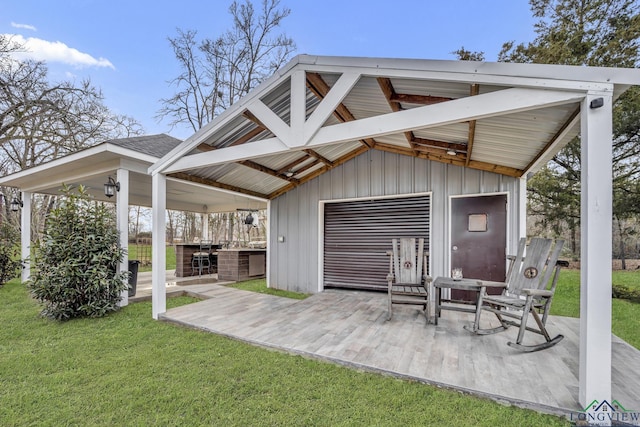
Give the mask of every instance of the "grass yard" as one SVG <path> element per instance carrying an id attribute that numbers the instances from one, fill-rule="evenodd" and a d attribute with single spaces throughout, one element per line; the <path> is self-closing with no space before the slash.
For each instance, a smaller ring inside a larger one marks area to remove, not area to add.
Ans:
<path id="1" fill-rule="evenodd" d="M 372 425 L 540 426 L 569 425 L 566 420 L 408 381 L 404 381 L 259 348 L 212 334 L 152 320 L 150 302 L 135 303 L 105 318 L 75 320 L 62 323 L 40 318 L 38 305 L 29 298 L 24 286 L 14 281 L 0 289 L 0 399 L 0 426 L 55 426 L 62 425 L 107 426 L 130 425 L 149 426 L 198 425 L 249 426 L 303 425 L 307 426 Z M 168 307 L 191 303 L 192 298 L 168 298 Z"/>
<path id="2" fill-rule="evenodd" d="M 640 304 L 631 302 L 627 300 L 614 298 L 612 302 L 612 330 L 614 334 L 623 339 L 636 348 L 640 349 Z M 580 271 L 563 269 L 560 276 L 551 309 L 551 314 L 572 317 L 580 317 Z M 614 270 L 612 278 L 613 285 L 622 285 L 632 289 L 640 289 L 640 270 L 626 271 Z"/>
<path id="3" fill-rule="evenodd" d="M 139 260 L 143 258 L 149 257 L 150 262 L 151 250 L 151 246 L 147 245 L 138 245 L 130 244 L 128 247 L 128 258 L 131 260 Z M 171 270 L 176 268 L 176 259 L 175 250 L 172 244 L 166 247 L 166 266 L 167 270 Z M 151 267 L 150 263 L 147 265 L 142 265 L 138 268 L 140 272 L 151 271 Z"/>
<path id="4" fill-rule="evenodd" d="M 304 299 L 309 296 L 306 294 L 300 293 L 269 288 L 266 285 L 266 279 L 255 279 L 246 281 L 239 282 L 228 285 L 230 287 L 255 292 L 290 298 L 297 299 Z"/>

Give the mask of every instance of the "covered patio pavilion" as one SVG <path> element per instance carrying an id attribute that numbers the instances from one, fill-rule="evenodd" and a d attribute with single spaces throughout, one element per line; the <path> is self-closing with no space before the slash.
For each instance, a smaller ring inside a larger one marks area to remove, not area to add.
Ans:
<path id="1" fill-rule="evenodd" d="M 32 168 L 26 169 L 4 177 L 0 177 L 0 185 L 17 188 L 22 192 L 21 227 L 21 257 L 23 261 L 22 280 L 26 281 L 30 275 L 29 255 L 31 239 L 32 194 L 42 194 L 59 195 L 63 184 L 73 187 L 84 186 L 95 200 L 115 203 L 121 245 L 126 248 L 128 244 L 129 206 L 151 207 L 151 179 L 146 170 L 164 155 L 180 144 L 181 140 L 162 134 L 109 140 L 97 145 Z M 203 231 L 207 230 L 207 214 L 214 212 L 229 212 L 241 208 L 262 209 L 266 208 L 266 200 L 221 189 L 216 189 L 193 182 L 169 179 L 167 183 L 167 209 L 203 214 Z M 110 176 L 119 187 L 111 199 L 104 194 L 104 185 Z M 128 271 L 128 256 L 124 257 L 120 267 L 121 271 Z M 128 291 L 122 293 L 121 305 L 128 305 Z M 167 240 L 163 234 L 161 241 L 164 246 Z M 161 247 L 161 253 L 165 254 L 165 246 Z"/>
<path id="2" fill-rule="evenodd" d="M 163 245 L 168 180 L 172 178 L 228 189 L 268 200 L 269 230 L 267 276 L 269 286 L 318 292 L 325 290 L 324 251 L 325 204 L 344 200 L 377 199 L 401 195 L 424 195 L 430 199 L 430 275 L 447 275 L 450 267 L 450 198 L 457 195 L 505 193 L 508 201 L 507 251 L 512 252 L 519 238 L 526 236 L 526 178 L 541 167 L 574 137 L 580 133 L 582 169 L 581 219 L 581 309 L 579 333 L 579 402 L 584 407 L 595 401 L 612 401 L 611 279 L 612 159 L 612 104 L 628 87 L 640 84 L 640 70 L 546 65 L 425 60 L 329 57 L 301 55 L 149 168 L 152 178 L 153 204 L 154 255 Z M 153 317 L 157 318 L 166 311 L 163 261 L 153 258 Z"/>

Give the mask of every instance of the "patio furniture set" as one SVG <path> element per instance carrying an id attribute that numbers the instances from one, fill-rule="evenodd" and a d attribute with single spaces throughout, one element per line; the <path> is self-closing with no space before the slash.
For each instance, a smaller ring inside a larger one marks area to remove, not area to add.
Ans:
<path id="1" fill-rule="evenodd" d="M 500 282 L 463 278 L 460 271 L 452 271 L 452 277 L 436 277 L 434 281 L 428 274 L 428 254 L 424 249 L 424 239 L 401 238 L 392 240 L 392 251 L 387 252 L 390 257 L 389 273 L 387 277 L 388 287 L 388 311 L 387 320 L 391 320 L 393 313 L 393 306 L 397 304 L 409 304 L 421 306 L 429 323 L 431 319 L 429 305 L 429 291 L 432 286 L 435 293 L 435 311 L 433 322 L 436 326 L 443 310 L 450 310 L 475 314 L 474 323 L 463 328 L 477 335 L 493 334 L 504 331 L 511 326 L 518 327 L 518 335 L 515 342 L 509 341 L 507 345 L 525 352 L 537 351 L 551 347 L 563 339 L 563 335 L 551 337 L 547 330 L 546 325 L 562 262 L 558 259 L 565 241 L 540 238 L 532 238 L 528 244 L 526 238 L 520 239 L 517 254 L 513 256 L 508 256 L 509 266 L 505 282 Z M 500 324 L 497 328 L 483 329 L 480 325 L 482 312 L 494 313 Z M 476 296 L 473 301 L 460 300 L 448 295 L 453 290 L 472 291 Z M 544 336 L 544 342 L 535 344 L 524 344 L 524 337 L 526 330 Z M 529 314 L 534 318 L 535 326 L 528 325 Z M 488 289 L 500 290 L 499 294 L 489 293 Z"/>

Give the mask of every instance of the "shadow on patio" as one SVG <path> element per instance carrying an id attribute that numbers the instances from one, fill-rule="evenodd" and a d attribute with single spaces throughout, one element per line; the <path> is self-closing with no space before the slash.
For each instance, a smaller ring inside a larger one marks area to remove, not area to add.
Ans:
<path id="1" fill-rule="evenodd" d="M 548 323 L 549 331 L 565 334 L 565 339 L 550 349 L 532 353 L 521 353 L 505 345 L 517 335 L 516 328 L 503 333 L 486 336 L 476 336 L 462 329 L 463 325 L 473 322 L 472 314 L 444 311 L 438 325 L 425 325 L 425 317 L 413 306 L 396 309 L 392 321 L 386 321 L 386 294 L 360 291 L 328 290 L 301 301 L 244 291 L 211 284 L 204 293 L 208 300 L 169 310 L 161 319 L 212 332 L 250 343 L 370 371 L 415 380 L 549 413 L 566 415 L 581 408 L 578 402 L 578 342 L 579 319 L 551 316 Z M 613 336 L 613 396 L 628 409 L 640 410 L 640 351 Z M 492 322 L 492 318 L 485 314 L 482 323 Z"/>

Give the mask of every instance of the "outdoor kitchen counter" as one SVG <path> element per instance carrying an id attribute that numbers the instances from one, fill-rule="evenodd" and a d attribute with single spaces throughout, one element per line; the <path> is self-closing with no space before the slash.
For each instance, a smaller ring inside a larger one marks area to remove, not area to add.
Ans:
<path id="1" fill-rule="evenodd" d="M 200 251 L 200 244 L 195 242 L 191 243 L 174 243 L 176 258 L 176 277 L 183 277 L 190 276 L 194 274 L 192 267 L 192 258 L 193 254 Z M 211 262 L 211 272 L 215 274 L 216 270 L 217 251 L 212 251 L 210 256 Z"/>
<path id="2" fill-rule="evenodd" d="M 218 255 L 218 280 L 226 280 L 241 281 L 256 278 L 265 277 L 266 269 L 266 249 L 239 248 L 237 249 L 220 249 L 217 251 Z"/>

